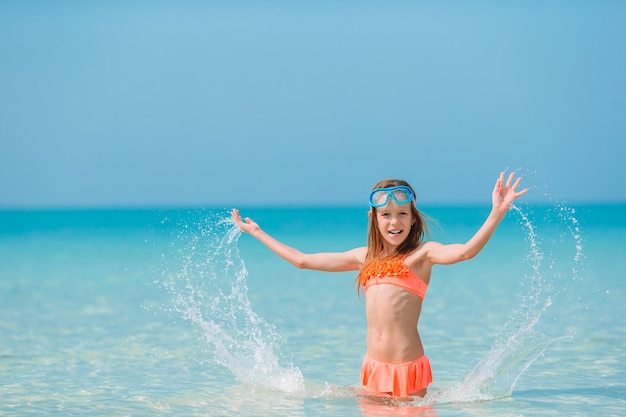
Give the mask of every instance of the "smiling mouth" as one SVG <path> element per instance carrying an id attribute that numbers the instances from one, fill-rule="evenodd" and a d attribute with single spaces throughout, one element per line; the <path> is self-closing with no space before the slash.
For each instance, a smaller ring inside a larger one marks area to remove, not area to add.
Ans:
<path id="1" fill-rule="evenodd" d="M 396 235 L 401 234 L 403 230 L 399 230 L 395 231 L 389 231 L 389 234 Z"/>

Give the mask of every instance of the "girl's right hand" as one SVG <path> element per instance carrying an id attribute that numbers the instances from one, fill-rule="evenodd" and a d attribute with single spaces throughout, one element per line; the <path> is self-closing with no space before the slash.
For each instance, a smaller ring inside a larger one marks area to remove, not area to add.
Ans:
<path id="1" fill-rule="evenodd" d="M 232 218 L 239 228 L 242 231 L 246 233 L 253 234 L 255 232 L 260 230 L 260 228 L 257 223 L 256 223 L 249 218 L 243 219 L 240 214 L 238 209 L 234 208 L 231 213 Z"/>

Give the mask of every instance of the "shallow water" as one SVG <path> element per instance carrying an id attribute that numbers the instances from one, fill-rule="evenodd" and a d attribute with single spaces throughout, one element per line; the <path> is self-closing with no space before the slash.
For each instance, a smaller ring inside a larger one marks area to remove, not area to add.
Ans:
<path id="1" fill-rule="evenodd" d="M 469 263 L 435 268 L 420 323 L 420 332 L 433 367 L 434 381 L 426 398 L 407 404 L 373 402 L 356 394 L 365 338 L 363 303 L 355 293 L 352 273 L 332 274 L 298 270 L 282 262 L 251 237 L 241 236 L 229 221 L 226 210 L 42 211 L 0 212 L 0 413 L 11 415 L 305 415 L 481 415 L 623 415 L 626 410 L 626 374 L 623 347 L 626 337 L 625 293 L 626 205 L 573 207 L 557 204 L 549 207 L 523 206 L 509 214 L 485 250 Z M 307 251 L 342 250 L 365 243 L 366 214 L 361 208 L 279 209 L 242 209 L 281 240 Z M 432 229 L 433 239 L 450 242 L 469 237 L 489 211 L 483 207 L 428 207 L 424 210 L 441 224 Z"/>

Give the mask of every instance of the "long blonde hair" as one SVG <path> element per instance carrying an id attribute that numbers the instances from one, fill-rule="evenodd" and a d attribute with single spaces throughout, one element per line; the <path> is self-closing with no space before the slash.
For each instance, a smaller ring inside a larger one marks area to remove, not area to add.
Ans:
<path id="1" fill-rule="evenodd" d="M 368 225 L 367 251 L 361 271 L 363 271 L 365 265 L 375 260 L 383 258 L 391 259 L 410 252 L 417 248 L 419 245 L 428 234 L 427 216 L 420 212 L 416 207 L 415 202 L 410 204 L 412 215 L 414 221 L 412 225 L 407 238 L 391 253 L 382 258 L 384 240 L 379 230 L 377 216 L 376 208 L 372 207 Z M 404 180 L 394 179 L 385 179 L 375 184 L 372 189 L 385 188 L 397 186 L 405 186 L 411 189 L 415 197 L 414 189 Z M 355 281 L 359 292 L 365 283 L 366 278 L 359 273 Z"/>

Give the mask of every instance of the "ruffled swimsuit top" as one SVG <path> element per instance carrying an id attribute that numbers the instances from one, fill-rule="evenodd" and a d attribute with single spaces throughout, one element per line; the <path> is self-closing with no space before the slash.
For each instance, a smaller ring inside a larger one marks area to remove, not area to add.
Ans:
<path id="1" fill-rule="evenodd" d="M 403 262 L 406 256 L 402 258 L 375 260 L 370 262 L 363 267 L 359 275 L 359 279 L 367 293 L 369 286 L 385 284 L 394 285 L 404 289 L 418 296 L 423 300 L 427 291 L 428 285 L 419 277 Z"/>

